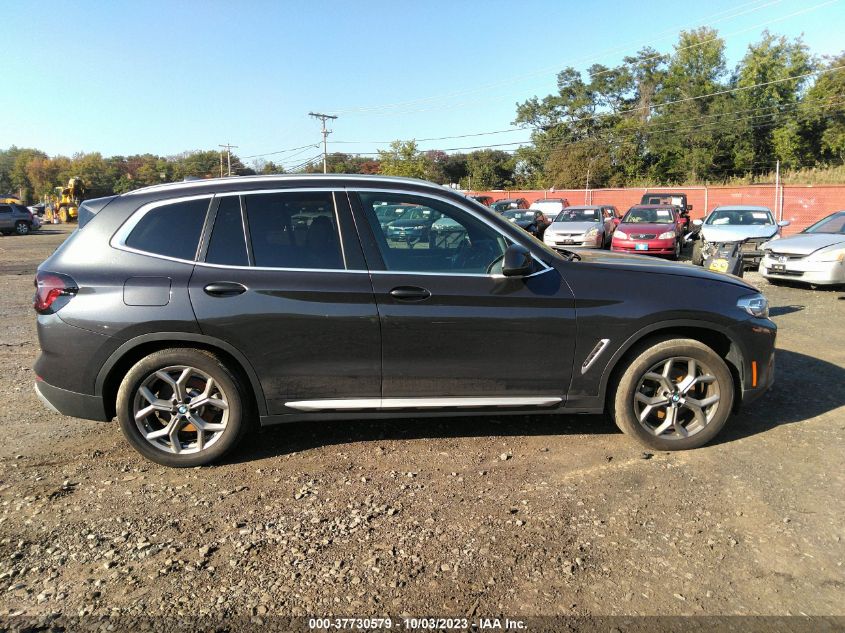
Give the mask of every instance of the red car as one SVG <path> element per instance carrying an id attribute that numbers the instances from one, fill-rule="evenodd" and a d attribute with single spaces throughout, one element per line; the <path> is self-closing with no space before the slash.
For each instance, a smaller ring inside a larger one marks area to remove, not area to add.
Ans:
<path id="1" fill-rule="evenodd" d="M 637 205 L 630 208 L 613 234 L 611 251 L 618 252 L 668 256 L 676 260 L 680 255 L 683 230 L 677 208 L 670 205 Z"/>

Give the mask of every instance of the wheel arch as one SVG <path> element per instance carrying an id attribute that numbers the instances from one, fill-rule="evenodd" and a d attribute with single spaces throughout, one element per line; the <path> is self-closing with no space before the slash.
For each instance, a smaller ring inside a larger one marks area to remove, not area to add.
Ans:
<path id="1" fill-rule="evenodd" d="M 238 350 L 226 342 L 206 335 L 182 332 L 166 332 L 138 336 L 124 343 L 110 355 L 98 373 L 95 384 L 95 395 L 102 396 L 107 416 L 114 417 L 117 392 L 122 379 L 131 366 L 147 355 L 160 350 L 175 347 L 189 347 L 207 350 L 221 357 L 233 371 L 241 373 L 252 392 L 247 396 L 251 397 L 260 416 L 267 415 L 266 402 L 262 386 L 254 369 L 244 355 Z"/>
<path id="2" fill-rule="evenodd" d="M 733 405 L 734 412 L 738 409 L 741 399 L 744 374 L 744 355 L 740 346 L 728 329 L 713 323 L 689 320 L 656 323 L 649 325 L 633 334 L 617 350 L 607 363 L 600 382 L 600 397 L 605 404 L 609 396 L 608 389 L 617 383 L 621 374 L 636 354 L 640 345 L 651 339 L 662 339 L 675 337 L 693 339 L 709 347 L 725 361 L 732 376 L 736 396 Z"/>

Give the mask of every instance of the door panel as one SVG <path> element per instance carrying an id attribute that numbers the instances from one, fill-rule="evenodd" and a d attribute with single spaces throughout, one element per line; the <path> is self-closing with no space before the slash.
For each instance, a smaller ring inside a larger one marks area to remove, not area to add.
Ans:
<path id="1" fill-rule="evenodd" d="M 190 296 L 202 333 L 227 341 L 245 354 L 261 381 L 270 415 L 293 413 L 284 403 L 299 400 L 346 398 L 379 398 L 381 393 L 381 361 L 379 322 L 369 275 L 361 266 L 360 244 L 347 238 L 347 231 L 354 231 L 346 196 L 311 190 L 220 197 L 212 229 L 205 248 L 206 263 L 196 265 L 190 284 Z M 243 260 L 245 246 L 248 266 L 219 265 L 211 262 Z"/>
<path id="2" fill-rule="evenodd" d="M 504 278 L 500 273 L 501 258 L 510 239 L 485 222 L 482 216 L 442 198 L 426 195 L 360 191 L 352 200 L 363 221 L 359 223 L 379 312 L 382 340 L 383 398 L 459 397 L 564 396 L 569 384 L 575 340 L 575 310 L 571 292 L 559 273 L 538 263 L 536 274 L 523 278 Z M 402 203 L 429 210 L 438 219 L 431 224 L 429 235 L 410 246 L 392 238 L 389 227 L 379 220 L 378 209 Z"/>
<path id="3" fill-rule="evenodd" d="M 551 395 L 564 396 L 569 384 L 575 340 L 575 313 L 570 291 L 555 269 L 526 278 L 508 278 L 488 276 L 460 276 L 382 273 L 372 275 L 381 322 L 383 354 L 383 397 L 426 397 Z M 392 289 L 416 286 L 431 294 L 425 299 L 403 300 L 390 295 Z"/>

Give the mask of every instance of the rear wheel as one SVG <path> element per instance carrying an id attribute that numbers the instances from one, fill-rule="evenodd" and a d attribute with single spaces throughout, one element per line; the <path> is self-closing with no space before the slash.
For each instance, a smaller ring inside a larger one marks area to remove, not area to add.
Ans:
<path id="1" fill-rule="evenodd" d="M 59 216 L 59 220 L 63 223 L 67 223 L 68 221 L 68 215 L 67 208 L 65 207 L 60 207 L 58 214 Z"/>
<path id="2" fill-rule="evenodd" d="M 24 221 L 18 221 L 15 226 L 15 232 L 19 235 L 28 235 L 31 229 L 30 224 Z"/>
<path id="3" fill-rule="evenodd" d="M 235 447 L 247 429 L 245 414 L 248 408 L 239 378 L 216 356 L 203 350 L 184 348 L 174 348 L 153 353 L 136 363 L 125 376 L 118 391 L 116 409 L 122 431 L 134 448 L 149 460 L 170 467 L 190 467 L 204 465 L 219 459 Z"/>
<path id="4" fill-rule="evenodd" d="M 734 389 L 732 375 L 724 360 L 710 348 L 696 340 L 679 338 L 658 340 L 642 345 L 631 362 L 621 375 L 615 394 L 610 395 L 610 406 L 615 421 L 622 431 L 634 437 L 648 447 L 660 450 L 679 450 L 696 448 L 709 442 L 724 426 L 733 405 Z"/>

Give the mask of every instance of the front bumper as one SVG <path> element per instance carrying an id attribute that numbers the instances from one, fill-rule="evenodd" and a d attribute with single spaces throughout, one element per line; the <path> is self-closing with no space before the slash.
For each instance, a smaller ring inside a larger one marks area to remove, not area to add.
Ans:
<path id="1" fill-rule="evenodd" d="M 644 240 L 640 241 L 628 240 L 615 240 L 612 242 L 611 251 L 616 252 L 629 253 L 645 255 L 675 255 L 675 239 L 665 240 Z M 647 246 L 647 250 L 643 250 L 642 244 Z M 639 250 L 636 245 L 640 245 Z"/>
<path id="2" fill-rule="evenodd" d="M 776 280 L 780 279 L 819 285 L 845 284 L 845 262 L 834 261 L 830 262 L 812 261 L 805 258 L 782 261 L 769 255 L 763 255 L 758 270 L 763 277 Z M 775 268 L 783 265 L 783 269 Z"/>
<path id="3" fill-rule="evenodd" d="M 602 247 L 601 237 L 597 238 L 592 238 L 588 240 L 584 240 L 583 234 L 576 237 L 563 237 L 544 235 L 544 243 L 548 246 L 554 249 L 588 248 L 597 249 Z"/>
<path id="4" fill-rule="evenodd" d="M 764 394 L 772 385 L 774 381 L 775 361 L 775 346 L 777 327 L 774 323 L 767 319 L 760 319 L 752 318 L 737 324 L 733 328 L 733 340 L 738 343 L 740 358 L 728 356 L 730 360 L 739 366 L 741 394 L 736 403 L 745 405 L 755 400 Z"/>
<path id="5" fill-rule="evenodd" d="M 83 394 L 59 388 L 38 379 L 34 385 L 35 392 L 45 406 L 55 412 L 65 415 L 78 418 L 102 421 L 107 421 L 111 418 L 106 416 L 104 403 L 101 397 L 87 394 Z"/>

